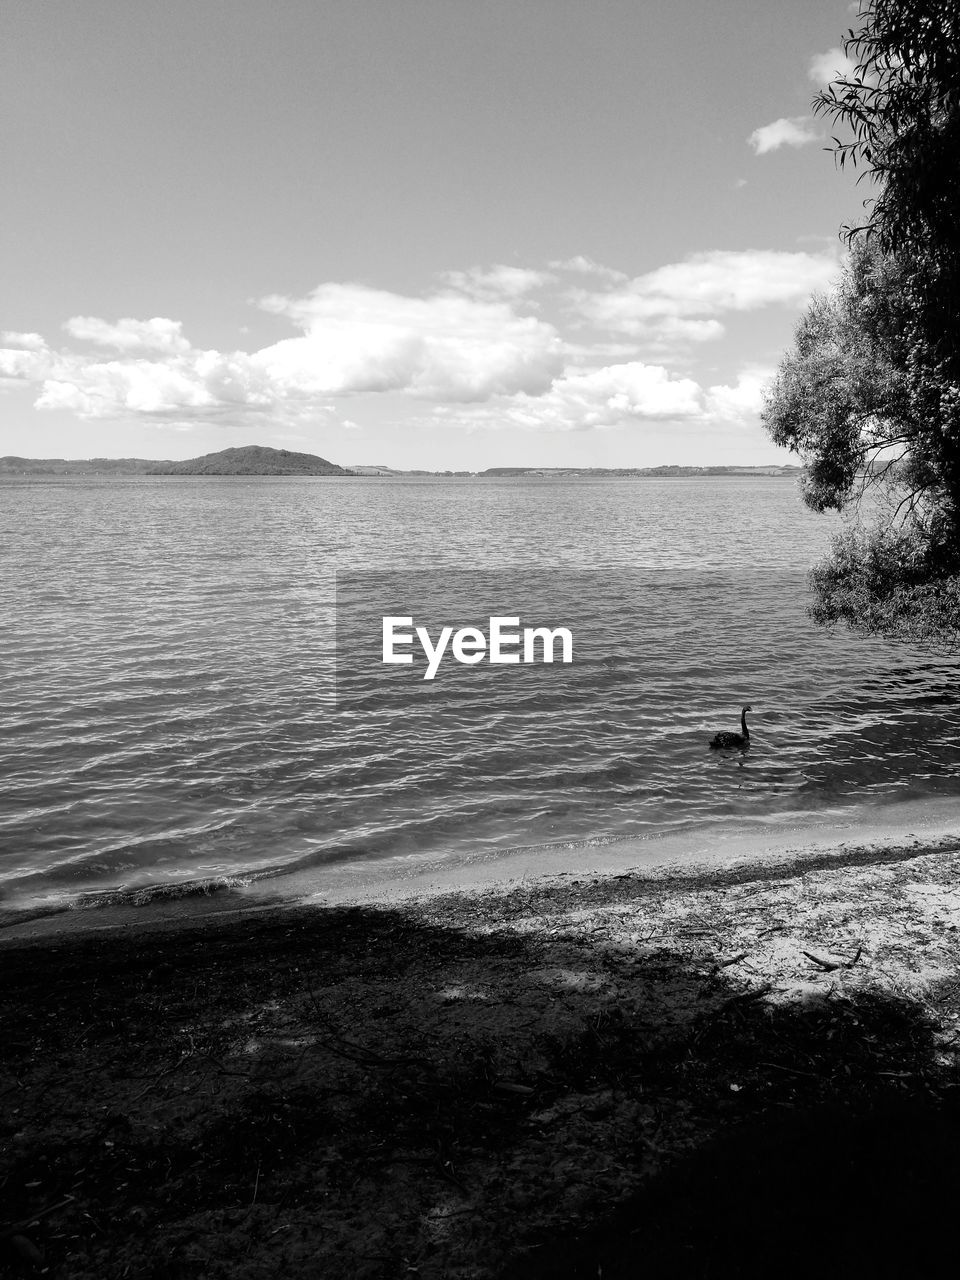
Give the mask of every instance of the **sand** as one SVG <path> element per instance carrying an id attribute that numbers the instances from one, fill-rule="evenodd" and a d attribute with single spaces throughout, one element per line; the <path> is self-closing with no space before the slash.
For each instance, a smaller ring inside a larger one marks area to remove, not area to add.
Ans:
<path id="1" fill-rule="evenodd" d="M 661 1276 L 934 1274 L 937 1245 L 952 1247 L 951 1207 L 960 1189 L 954 1154 L 960 1131 L 960 837 L 944 832 L 903 842 L 817 846 L 712 866 L 556 874 L 449 893 L 273 909 L 238 894 L 233 910 L 194 919 L 112 917 L 94 929 L 23 936 L 1 933 L 0 1264 L 9 1273 L 70 1278 L 363 1277 Z"/>

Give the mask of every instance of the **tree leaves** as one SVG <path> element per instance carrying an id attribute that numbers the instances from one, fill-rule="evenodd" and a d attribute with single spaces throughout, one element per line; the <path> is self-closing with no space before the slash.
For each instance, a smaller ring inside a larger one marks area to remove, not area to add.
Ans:
<path id="1" fill-rule="evenodd" d="M 960 7 L 955 0 L 872 0 L 861 7 L 862 27 L 849 30 L 843 48 L 855 71 L 823 89 L 814 100 L 814 112 L 829 115 L 853 135 L 833 137 L 835 161 L 842 171 L 849 163 L 876 191 L 863 202 L 868 217 L 858 225 L 841 228 L 852 254 L 834 295 L 813 301 L 767 395 L 763 419 L 774 441 L 799 453 L 805 462 L 804 499 L 814 510 L 860 511 L 865 496 L 871 497 L 873 527 L 844 535 L 813 575 L 815 617 L 822 622 L 845 621 L 858 630 L 956 646 L 960 629 L 960 307 Z"/>

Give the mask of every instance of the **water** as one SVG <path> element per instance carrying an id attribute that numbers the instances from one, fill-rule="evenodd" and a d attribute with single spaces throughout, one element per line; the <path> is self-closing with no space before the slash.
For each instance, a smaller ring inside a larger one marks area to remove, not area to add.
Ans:
<path id="1" fill-rule="evenodd" d="M 835 523 L 804 510 L 792 482 L 782 479 L 600 480 L 73 478 L 0 482 L 0 892 L 17 908 L 98 900 L 112 892 L 212 878 L 310 868 L 318 881 L 345 865 L 425 856 L 452 859 L 545 843 L 662 834 L 712 824 L 751 826 L 853 812 L 858 806 L 956 794 L 960 759 L 960 707 L 955 666 L 909 649 L 822 631 L 806 620 L 804 570 L 824 552 Z M 572 668 L 445 668 L 432 687 L 383 683 L 392 672 L 361 665 L 334 680 L 335 588 L 390 569 L 461 586 L 478 572 L 507 598 L 546 599 L 577 624 L 579 654 Z M 741 699 L 756 706 L 750 753 L 710 753 L 705 743 L 717 728 L 736 728 Z"/>

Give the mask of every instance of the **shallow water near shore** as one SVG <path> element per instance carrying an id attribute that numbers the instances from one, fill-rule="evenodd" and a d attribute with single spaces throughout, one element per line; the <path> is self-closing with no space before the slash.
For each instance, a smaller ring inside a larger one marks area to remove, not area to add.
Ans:
<path id="1" fill-rule="evenodd" d="M 857 824 L 865 812 L 950 801 L 960 789 L 960 704 L 955 665 L 900 647 L 819 630 L 806 619 L 805 569 L 824 552 L 835 523 L 804 510 L 792 481 L 776 478 L 592 481 L 143 478 L 103 481 L 90 477 L 2 483 L 0 682 L 4 789 L 0 804 L 0 889 L 10 910 L 38 911 L 276 877 L 324 886 L 393 876 L 399 867 L 463 867 L 505 859 L 547 864 L 546 850 L 686 838 L 693 848 L 700 832 L 764 833 L 827 821 Z M 335 681 L 335 576 L 387 570 L 446 575 L 482 571 L 516 587 L 518 610 L 545 592 L 590 635 L 571 670 L 463 668 L 439 673 L 430 703 L 398 702 L 373 678 L 345 701 Z M 741 700 L 755 705 L 751 751 L 711 753 L 705 744 L 716 729 L 736 727 Z"/>

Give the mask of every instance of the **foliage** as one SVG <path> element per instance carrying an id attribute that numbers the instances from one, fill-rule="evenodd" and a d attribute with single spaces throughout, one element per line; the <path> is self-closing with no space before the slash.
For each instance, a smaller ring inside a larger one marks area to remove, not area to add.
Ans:
<path id="1" fill-rule="evenodd" d="M 850 529 L 835 542 L 830 558 L 815 569 L 813 617 L 826 623 L 842 620 L 861 631 L 956 646 L 960 624 L 960 88 L 960 6 L 956 0 L 870 0 L 860 8 L 861 28 L 849 32 L 843 48 L 856 69 L 817 96 L 814 107 L 850 129 L 851 139 L 834 138 L 837 163 L 861 168 L 876 188 L 863 225 L 844 229 L 851 253 L 835 293 L 812 300 L 767 396 L 763 420 L 775 442 L 800 453 L 807 465 L 803 495 L 810 507 L 872 514 L 874 527 Z"/>
<path id="2" fill-rule="evenodd" d="M 802 481 L 804 501 L 815 510 L 855 511 L 860 522 L 835 540 L 830 556 L 812 574 L 814 618 L 821 623 L 844 621 L 858 631 L 952 646 L 957 643 L 960 620 L 960 514 L 949 470 L 957 438 L 950 433 L 951 397 L 939 383 L 940 404 L 930 393 L 931 381 L 917 383 L 914 361 L 918 344 L 915 311 L 908 287 L 909 271 L 902 258 L 884 254 L 874 243 L 856 241 L 838 287 L 831 296 L 815 298 L 798 324 L 793 345 L 767 392 L 763 419 L 774 442 L 800 453 L 808 466 Z"/>
<path id="3" fill-rule="evenodd" d="M 930 577 L 923 547 L 910 533 L 880 528 L 871 531 L 849 530 L 835 539 L 831 555 L 810 572 L 815 597 L 809 613 L 816 622 L 826 625 L 841 621 L 860 634 L 881 636 L 939 648 L 956 649 L 960 644 L 960 574 Z"/>
<path id="4" fill-rule="evenodd" d="M 843 49 L 855 66 L 855 72 L 827 87 L 814 101 L 814 109 L 848 125 L 854 136 L 847 142 L 835 137 L 835 152 L 841 168 L 848 160 L 880 185 L 869 220 L 860 230 L 875 234 L 882 250 L 924 256 L 933 240 L 940 254 L 960 251 L 960 227 L 956 215 L 960 176 L 956 161 L 960 139 L 960 66 L 958 62 L 960 11 L 956 0 L 871 0 L 859 10 L 865 25 L 848 33 Z"/>

